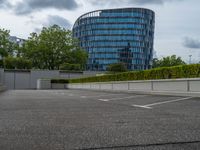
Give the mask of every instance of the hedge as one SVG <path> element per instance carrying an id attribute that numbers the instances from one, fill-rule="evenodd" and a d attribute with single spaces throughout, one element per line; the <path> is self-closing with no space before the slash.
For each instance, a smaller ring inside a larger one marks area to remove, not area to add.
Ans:
<path id="1" fill-rule="evenodd" d="M 163 79 L 167 79 L 186 78 L 196 78 L 200 77 L 200 64 L 195 64 L 191 65 L 184 65 L 172 67 L 165 67 L 148 70 L 142 71 L 136 71 L 121 73 L 112 75 L 108 75 L 91 77 L 75 79 L 69 79 L 71 80 L 65 79 L 60 79 L 62 80 L 56 79 L 58 80 L 53 79 L 54 83 L 56 82 L 71 83 L 78 83 L 97 82 L 102 82 L 117 81 L 121 81 L 140 80 L 144 80 Z"/>

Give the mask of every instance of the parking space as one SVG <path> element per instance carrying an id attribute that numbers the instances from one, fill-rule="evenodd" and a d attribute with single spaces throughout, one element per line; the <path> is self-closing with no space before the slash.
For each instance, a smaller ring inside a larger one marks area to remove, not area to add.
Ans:
<path id="1" fill-rule="evenodd" d="M 34 149 L 41 150 L 69 150 L 74 149 L 78 150 L 101 149 L 126 149 L 153 150 L 168 149 L 172 150 L 179 149 L 187 150 L 200 149 L 200 98 L 188 97 L 167 96 L 127 93 L 78 90 L 58 90 L 30 91 L 26 91 L 8 91 L 0 94 L 0 149 L 7 150 L 30 150 Z"/>
<path id="2" fill-rule="evenodd" d="M 138 107 L 142 108 L 151 109 L 155 106 L 160 105 L 168 105 L 169 103 L 173 103 L 181 101 L 190 100 L 188 99 L 193 99 L 193 97 L 182 97 L 166 96 L 159 96 L 143 95 L 132 95 L 134 96 L 112 98 L 104 99 L 99 99 L 97 100 L 108 102 L 113 102 L 117 103 L 130 105 L 134 107 Z"/>
<path id="3" fill-rule="evenodd" d="M 80 98 L 88 99 L 93 100 L 98 100 L 104 102 L 108 102 L 112 103 L 129 105 L 134 107 L 138 107 L 142 108 L 151 109 L 155 106 L 160 105 L 167 105 L 170 103 L 176 103 L 182 101 L 191 100 L 196 98 L 194 97 L 188 97 L 174 96 L 170 96 L 152 95 L 139 94 L 127 93 L 101 93 L 103 92 L 94 93 L 90 91 L 92 95 L 93 94 L 96 94 L 94 95 L 80 96 Z M 79 96 L 78 94 L 77 96 Z"/>

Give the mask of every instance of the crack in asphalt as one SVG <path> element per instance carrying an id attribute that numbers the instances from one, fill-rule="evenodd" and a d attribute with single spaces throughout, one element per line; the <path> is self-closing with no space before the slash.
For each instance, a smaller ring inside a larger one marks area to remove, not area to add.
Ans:
<path id="1" fill-rule="evenodd" d="M 114 146 L 102 147 L 98 147 L 88 148 L 74 149 L 77 150 L 94 150 L 105 149 L 109 149 L 124 148 L 133 148 L 146 147 L 161 146 L 174 145 L 178 145 L 193 144 L 200 143 L 200 139 L 199 141 L 195 141 L 181 142 L 171 142 L 161 143 L 145 144 L 132 145 L 120 146 Z"/>

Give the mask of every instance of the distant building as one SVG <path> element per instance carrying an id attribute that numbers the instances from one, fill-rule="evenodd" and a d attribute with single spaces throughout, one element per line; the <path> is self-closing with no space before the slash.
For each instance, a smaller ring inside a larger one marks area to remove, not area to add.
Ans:
<path id="1" fill-rule="evenodd" d="M 19 45 L 20 46 L 24 45 L 22 44 L 27 40 L 20 38 L 19 38 L 15 36 L 10 36 L 9 39 L 10 41 Z"/>
<path id="2" fill-rule="evenodd" d="M 26 40 L 21 38 L 19 38 L 15 36 L 10 36 L 9 38 L 10 42 L 12 42 L 19 45 L 19 47 L 23 47 L 22 46 Z M 13 52 L 13 56 L 16 56 L 17 54 L 17 50 L 14 49 Z"/>
<path id="3" fill-rule="evenodd" d="M 99 10 L 87 13 L 79 17 L 76 21 L 73 27 L 73 36 L 79 39 L 81 47 L 87 51 L 89 55 L 87 66 L 87 70 L 95 70 L 104 71 L 111 64 L 121 62 L 125 63 L 129 70 L 143 70 L 152 68 L 153 50 L 154 37 L 155 15 L 152 10 L 140 8 L 121 8 L 119 9 L 113 9 Z"/>

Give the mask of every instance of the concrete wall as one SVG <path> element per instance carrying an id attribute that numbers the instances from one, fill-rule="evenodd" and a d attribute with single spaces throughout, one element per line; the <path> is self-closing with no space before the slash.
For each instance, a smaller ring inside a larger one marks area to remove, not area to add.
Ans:
<path id="1" fill-rule="evenodd" d="M 169 80 L 170 81 L 165 82 L 167 81 L 161 82 L 153 82 L 153 90 L 158 91 L 181 91 L 185 92 L 183 91 L 188 91 L 188 85 L 189 87 L 187 80 L 177 80 L 173 81 Z M 199 90 L 200 92 L 200 89 Z"/>
<path id="2" fill-rule="evenodd" d="M 17 72 L 19 73 L 15 73 L 15 80 L 14 78 L 15 82 L 15 86 L 14 89 L 28 89 L 29 88 L 31 83 L 30 82 L 30 75 L 32 75 L 28 72 Z"/>
<path id="3" fill-rule="evenodd" d="M 4 79 L 3 84 L 9 89 L 14 89 L 15 87 L 15 73 L 11 72 L 4 72 Z"/>
<path id="4" fill-rule="evenodd" d="M 0 82 L 0 92 L 1 92 L 6 90 L 5 86 L 3 86 Z"/>
<path id="5" fill-rule="evenodd" d="M 51 89 L 51 80 L 49 79 L 38 79 L 37 82 L 37 89 L 44 89 L 42 90 L 47 89 Z"/>
<path id="6" fill-rule="evenodd" d="M 69 79 L 87 77 L 94 76 L 99 73 L 103 73 L 101 72 L 91 72 L 85 71 L 87 72 L 70 73 L 62 71 L 57 70 L 53 71 L 47 70 L 30 70 L 26 71 L 12 70 L 8 70 L 0 69 L 0 83 L 4 84 L 7 88 L 8 89 L 36 89 L 37 87 L 37 81 L 38 79 L 47 78 L 64 78 Z M 59 87 L 57 86 L 59 85 L 55 85 L 55 88 Z"/>
<path id="7" fill-rule="evenodd" d="M 129 90 L 138 91 L 143 90 L 147 91 L 151 91 L 152 89 L 152 82 L 146 81 L 137 81 L 139 82 L 135 81 L 137 82 L 129 82 Z"/>
<path id="8" fill-rule="evenodd" d="M 153 91 L 162 92 L 183 92 L 181 93 L 188 92 L 200 92 L 200 78 L 193 78 L 191 79 L 173 79 L 161 80 L 157 80 L 137 81 L 132 81 L 118 82 L 90 83 L 85 83 L 69 84 L 68 87 L 72 89 L 85 89 L 100 90 L 104 90 L 123 91 L 134 91 L 149 92 Z"/>
<path id="9" fill-rule="evenodd" d="M 3 83 L 4 77 L 3 79 L 4 75 L 4 70 L 0 68 L 0 83 Z"/>
<path id="10" fill-rule="evenodd" d="M 55 83 L 51 83 L 51 79 L 38 79 L 37 82 L 37 88 L 38 90 L 53 89 L 68 89 L 68 84 Z"/>
<path id="11" fill-rule="evenodd" d="M 61 78 L 59 72 L 60 71 L 56 71 L 42 70 L 31 70 L 31 74 L 30 81 L 31 83 L 30 88 L 32 89 L 36 89 L 37 85 L 37 81 L 38 79 L 47 78 Z"/>
<path id="12" fill-rule="evenodd" d="M 196 92 L 200 91 L 200 80 L 197 80 L 193 81 L 189 81 L 190 85 L 189 87 L 188 87 L 190 91 L 195 92 Z"/>
<path id="13" fill-rule="evenodd" d="M 4 91 L 5 90 L 5 86 L 3 85 L 4 77 L 4 70 L 0 68 L 0 92 Z"/>

